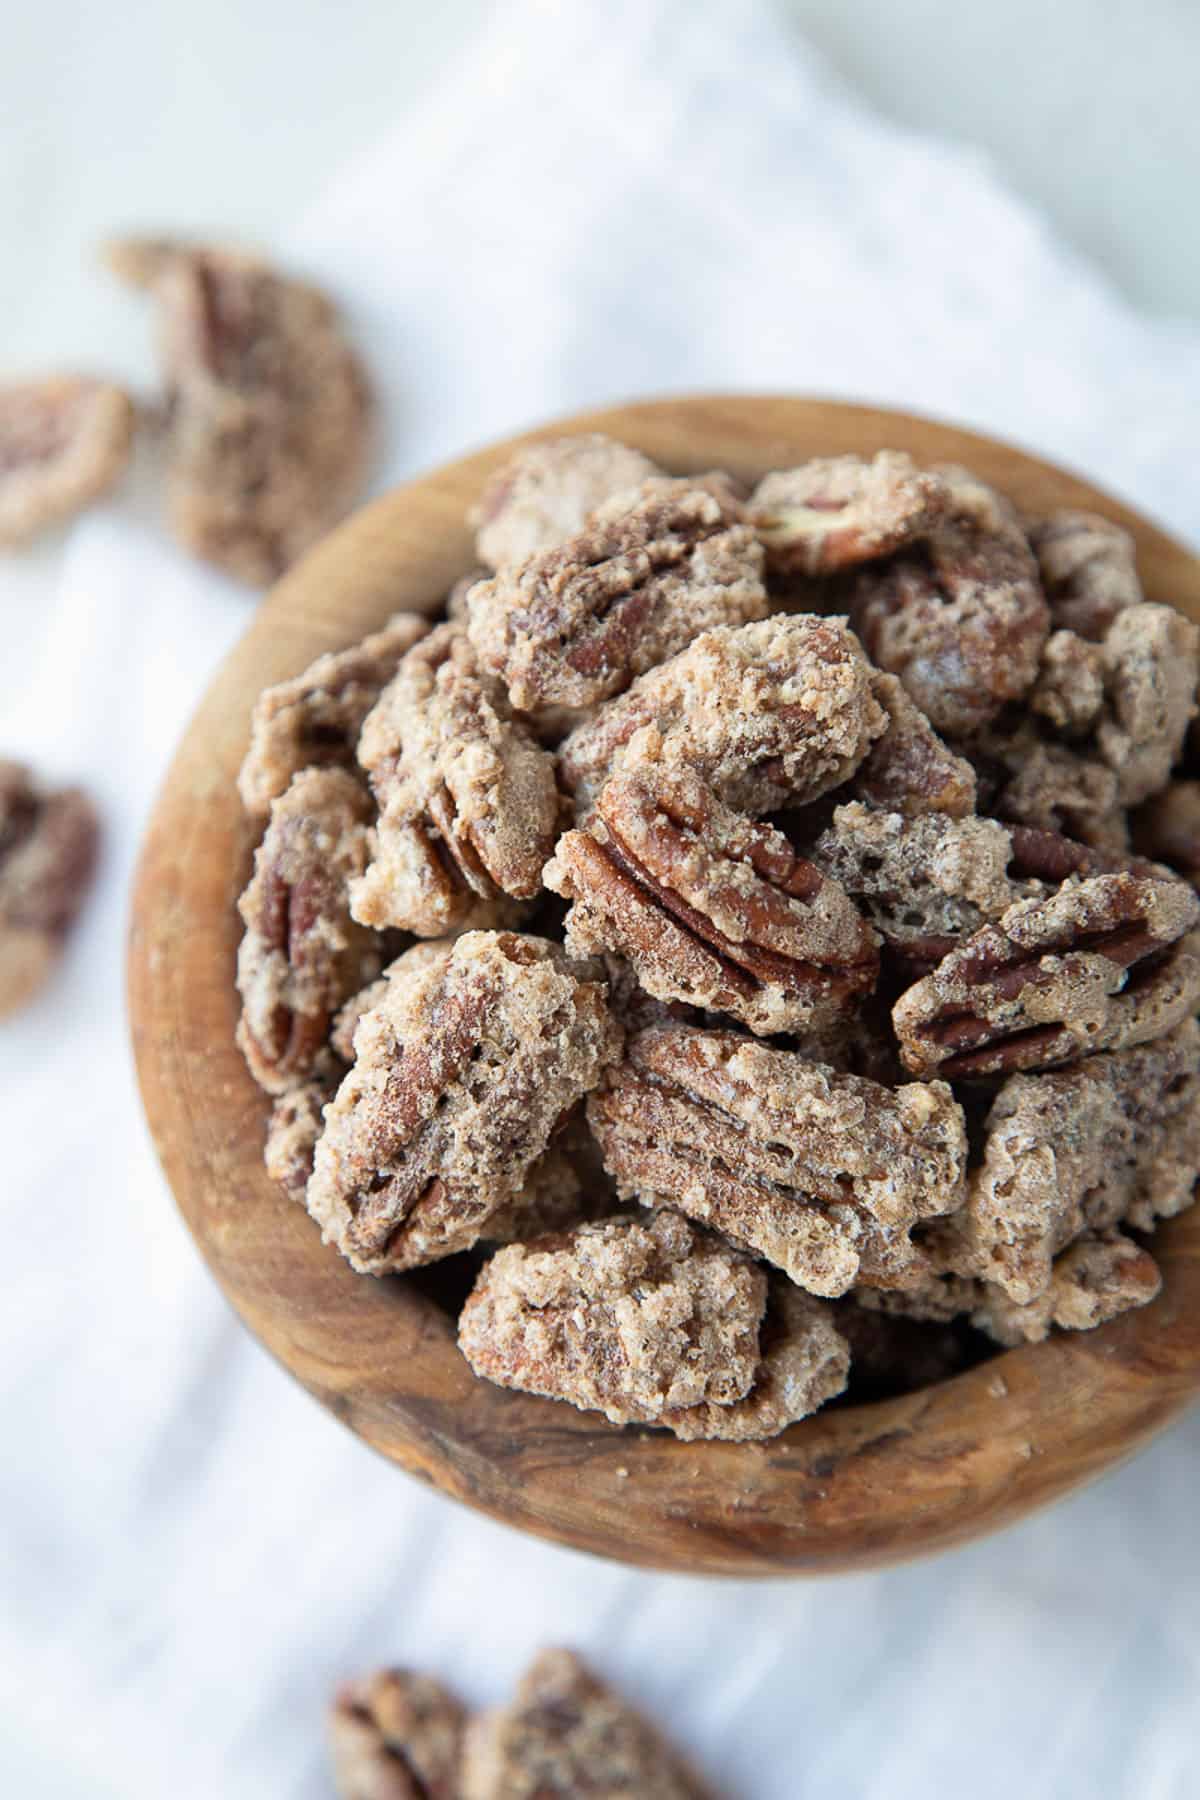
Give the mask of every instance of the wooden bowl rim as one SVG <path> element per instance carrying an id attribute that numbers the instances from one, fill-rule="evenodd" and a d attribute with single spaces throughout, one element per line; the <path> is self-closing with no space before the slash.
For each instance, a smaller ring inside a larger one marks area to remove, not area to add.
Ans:
<path id="1" fill-rule="evenodd" d="M 964 461 L 1031 509 L 1073 505 L 1102 511 L 1135 534 L 1146 592 L 1200 619 L 1200 563 L 1154 525 L 1080 478 L 1002 442 L 919 416 L 801 396 L 701 395 L 647 400 L 558 419 L 448 463 L 369 504 L 322 543 L 271 592 L 211 684 L 174 757 L 147 831 L 133 893 L 129 956 L 130 1024 L 145 1110 L 160 1159 L 187 1224 L 228 1300 L 264 1345 L 313 1395 L 385 1456 L 489 1515 L 563 1543 L 648 1567 L 743 1576 L 801 1574 L 876 1566 L 959 1544 L 1028 1514 L 1123 1460 L 1173 1420 L 1200 1391 L 1200 1208 L 1159 1228 L 1154 1245 L 1165 1288 L 1153 1305 L 1091 1333 L 1052 1336 L 910 1396 L 816 1414 L 765 1445 L 683 1444 L 659 1432 L 612 1428 L 592 1414 L 477 1382 L 458 1353 L 450 1320 L 411 1282 L 356 1276 L 264 1175 L 259 1145 L 268 1108 L 233 1046 L 235 902 L 253 843 L 233 786 L 254 694 L 405 606 L 431 611 L 472 561 L 464 507 L 514 446 L 567 432 L 605 431 L 681 472 L 721 465 L 746 475 L 818 454 L 905 448 L 922 461 Z"/>

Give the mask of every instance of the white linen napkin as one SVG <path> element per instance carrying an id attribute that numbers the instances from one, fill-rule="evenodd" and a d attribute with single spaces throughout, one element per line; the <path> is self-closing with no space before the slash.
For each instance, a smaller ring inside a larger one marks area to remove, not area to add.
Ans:
<path id="1" fill-rule="evenodd" d="M 903 1800 L 935 1790 L 1042 1800 L 1179 1800 L 1200 1790 L 1194 1695 L 1200 1664 L 1192 1495 L 1200 1433 L 1196 1418 L 1095 1490 L 996 1539 L 912 1569 L 821 1583 L 720 1584 L 639 1574 L 538 1543 L 456 1509 L 377 1459 L 295 1388 L 230 1316 L 179 1224 L 145 1136 L 126 1046 L 121 971 L 129 874 L 146 812 L 173 745 L 217 661 L 247 621 L 247 596 L 179 556 L 133 499 L 81 521 L 64 543 L 2 573 L 11 656 L 0 669 L 1 747 L 91 785 L 108 834 L 100 881 L 59 978 L 30 1012 L 0 1028 L 6 1275 L 0 1318 L 0 1792 L 46 1796 L 247 1800 L 328 1794 L 318 1713 L 335 1678 L 388 1659 L 439 1669 L 475 1703 L 496 1701 L 540 1642 L 569 1641 L 661 1715 L 731 1793 L 755 1800 Z M 343 173 L 276 248 L 345 298 L 384 393 L 389 436 L 381 484 L 549 414 L 639 394 L 695 389 L 805 390 L 900 404 L 1005 434 L 1082 469 L 1200 544 L 1194 425 L 1200 410 L 1200 331 L 1140 318 L 1007 193 L 980 156 L 880 123 L 758 1 L 652 0 L 612 5 L 521 0 L 504 8 L 414 115 Z"/>

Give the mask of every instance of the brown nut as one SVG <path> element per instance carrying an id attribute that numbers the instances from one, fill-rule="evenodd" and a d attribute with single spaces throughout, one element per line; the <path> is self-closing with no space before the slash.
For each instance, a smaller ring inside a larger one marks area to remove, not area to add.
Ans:
<path id="1" fill-rule="evenodd" d="M 1137 572 L 1134 541 L 1128 533 L 1103 516 L 1064 509 L 1035 524 L 1029 533 L 1055 626 L 1099 643 L 1118 614 L 1128 607 L 1142 603 L 1143 595 Z"/>
<path id="2" fill-rule="evenodd" d="M 381 1004 L 360 1018 L 354 1034 L 355 1065 L 328 1107 L 308 1191 L 308 1210 L 355 1268 L 374 1275 L 430 1262 L 471 1246 L 486 1232 L 491 1216 L 518 1197 L 557 1128 L 620 1050 L 620 1034 L 605 1006 L 602 984 L 569 962 L 557 944 L 512 933 L 471 932 L 444 947 L 445 955 L 422 955 L 410 977 L 404 957 L 394 966 Z"/>
<path id="3" fill-rule="evenodd" d="M 483 668 L 504 682 L 513 707 L 532 714 L 551 707 L 586 708 L 622 692 L 632 680 L 689 643 L 700 631 L 724 624 L 736 625 L 766 616 L 767 602 L 762 580 L 762 553 L 726 477 L 655 479 L 599 508 L 582 531 L 561 544 L 474 586 L 468 595 L 469 633 Z"/>
<path id="4" fill-rule="evenodd" d="M 588 1101 L 588 1117 L 621 1197 L 676 1208 L 724 1232 L 785 1271 L 799 1286 L 826 1297 L 841 1295 L 857 1282 L 904 1283 L 916 1262 L 908 1237 L 913 1223 L 956 1210 L 965 1195 L 966 1138 L 962 1112 L 945 1084 L 908 1084 L 893 1090 L 728 1032 L 662 1026 L 639 1032 L 628 1044 L 625 1058 Z"/>
<path id="5" fill-rule="evenodd" d="M 334 1778 L 340 1800 L 460 1800 L 464 1733 L 469 1719 L 465 1709 L 442 1684 L 428 1676 L 400 1669 L 385 1669 L 363 1680 L 346 1684 L 335 1697 L 328 1723 Z"/>
<path id="6" fill-rule="evenodd" d="M 497 685 L 480 677 L 470 645 L 459 626 L 445 623 L 410 650 L 363 725 L 358 753 L 380 807 L 370 866 L 351 892 L 355 916 L 367 925 L 400 927 L 430 937 L 463 927 L 505 924 L 516 917 L 511 901 L 533 899 L 541 890 L 541 870 L 554 845 L 561 810 L 552 756 L 539 746 L 528 726 L 514 716 Z"/>
<path id="7" fill-rule="evenodd" d="M 90 885 L 98 846 L 98 823 L 92 803 L 79 788 L 45 791 L 23 765 L 0 759 L 0 1019 L 31 1000 L 53 970 Z"/>
<path id="8" fill-rule="evenodd" d="M 1167 865 L 1196 885 L 1200 883 L 1200 781 L 1190 779 L 1175 782 L 1139 809 L 1132 822 L 1134 847 L 1142 854 Z"/>
<path id="9" fill-rule="evenodd" d="M 852 790 L 856 797 L 880 809 L 912 817 L 933 813 L 962 818 L 975 813 L 977 777 L 970 763 L 950 749 L 937 734 L 896 676 L 877 672 L 872 681 L 873 693 L 887 716 L 887 727 L 870 749 L 853 777 Z"/>
<path id="10" fill-rule="evenodd" d="M 255 705 L 251 725 L 251 741 L 239 773 L 238 785 L 243 804 L 250 815 L 266 815 L 272 801 L 285 791 L 293 776 L 305 768 L 338 766 L 354 769 L 356 748 L 363 721 L 395 673 L 402 657 L 430 629 L 428 621 L 412 613 L 397 613 L 377 632 L 343 651 L 322 655 L 298 677 L 264 689 Z"/>
<path id="11" fill-rule="evenodd" d="M 555 547 L 578 533 L 598 506 L 662 473 L 643 453 L 596 433 L 534 443 L 517 452 L 488 482 L 468 519 L 476 534 L 475 547 L 479 561 L 492 571 Z"/>
<path id="12" fill-rule="evenodd" d="M 1050 898 L 1019 901 L 952 951 L 897 1001 L 892 1017 L 906 1067 L 919 1076 L 936 1071 L 951 1079 L 1049 1067 L 1095 1052 L 1132 1045 L 1162 1034 L 1187 1016 L 1200 998 L 1200 959 L 1183 939 L 1200 918 L 1200 902 L 1184 883 L 1125 872 L 1069 881 Z"/>
<path id="13" fill-rule="evenodd" d="M 868 461 L 853 455 L 816 459 L 794 469 L 769 472 L 752 492 L 747 514 L 763 542 L 772 570 L 818 577 L 895 552 L 928 532 L 945 511 L 945 489 L 937 477 L 921 471 L 905 453 L 884 450 Z"/>
<path id="14" fill-rule="evenodd" d="M 132 401 L 122 389 L 94 378 L 61 376 L 0 386 L 0 547 L 14 547 L 80 511 L 109 490 L 124 472 L 131 451 L 135 416 Z"/>
<path id="15" fill-rule="evenodd" d="M 366 865 L 369 800 L 359 781 L 342 769 L 302 771 L 272 806 L 268 827 L 255 856 L 254 876 L 237 904 L 246 928 L 238 953 L 237 985 L 244 1003 L 237 1038 L 255 1079 L 269 1092 L 280 1093 L 314 1074 L 335 1014 L 349 996 L 378 974 L 384 959 L 380 938 L 351 919 L 348 886 Z"/>
<path id="16" fill-rule="evenodd" d="M 638 768 L 611 778 L 599 797 L 595 819 L 588 830 L 565 833 L 543 875 L 547 886 L 574 902 L 566 922 L 566 944 L 576 955 L 607 951 L 627 956 L 648 994 L 732 1014 L 758 1033 L 810 1029 L 846 1010 L 874 985 L 878 962 L 873 932 L 843 891 L 810 863 L 797 856 L 780 833 L 722 807 L 699 777 L 680 765 Z"/>
<path id="17" fill-rule="evenodd" d="M 970 1313 L 971 1323 L 1006 1347 L 1045 1340 L 1052 1326 L 1075 1331 L 1092 1329 L 1125 1312 L 1150 1303 L 1160 1291 L 1162 1283 L 1158 1266 L 1146 1251 L 1119 1232 L 1086 1233 L 1055 1259 L 1049 1285 L 1036 1299 L 1022 1306 L 1005 1295 L 1003 1290 L 985 1283 Z"/>
<path id="18" fill-rule="evenodd" d="M 356 497 L 364 480 L 370 433 L 370 397 L 365 372 L 342 332 L 331 302 L 315 288 L 282 276 L 257 257 L 229 249 L 150 240 L 134 240 L 111 247 L 109 260 L 116 273 L 150 290 L 159 307 L 161 351 L 166 387 L 167 507 L 172 529 L 185 548 L 253 586 L 270 584 L 337 520 Z"/>
<path id="19" fill-rule="evenodd" d="M 871 674 L 860 645 L 841 619 L 777 616 L 737 628 L 721 627 L 700 635 L 689 647 L 647 673 L 573 732 L 559 748 L 559 774 L 585 815 L 609 775 L 637 761 L 644 731 L 653 730 L 656 754 L 668 762 L 684 761 L 708 781 L 718 799 L 739 811 L 760 814 L 812 801 L 851 777 L 886 722 L 872 691 Z"/>

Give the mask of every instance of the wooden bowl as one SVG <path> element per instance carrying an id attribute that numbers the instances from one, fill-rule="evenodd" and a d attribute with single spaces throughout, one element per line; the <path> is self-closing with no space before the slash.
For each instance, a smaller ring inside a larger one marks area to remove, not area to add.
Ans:
<path id="1" fill-rule="evenodd" d="M 268 1108 L 235 1047 L 236 898 L 246 880 L 254 837 L 234 789 L 253 701 L 263 686 L 297 673 L 319 653 L 351 643 L 399 608 L 431 611 L 473 560 L 465 513 L 486 478 L 517 444 L 564 431 L 606 431 L 679 473 L 721 466 L 748 477 L 816 455 L 899 447 L 922 461 L 961 460 L 1032 511 L 1073 505 L 1101 510 L 1135 534 L 1146 593 L 1200 619 L 1200 564 L 1153 526 L 1084 482 L 1004 444 L 908 415 L 796 398 L 707 397 L 647 402 L 563 421 L 464 458 L 378 500 L 334 533 L 272 591 L 211 686 L 177 753 L 150 824 L 134 892 L 129 974 L 132 1027 L 144 1104 L 160 1158 L 189 1227 L 225 1294 L 259 1340 L 319 1400 L 387 1458 L 494 1517 L 564 1543 L 644 1566 L 749 1577 L 863 1569 L 962 1543 L 1033 1512 L 1128 1457 L 1179 1414 L 1200 1389 L 1200 1207 L 1160 1228 L 1154 1242 L 1165 1285 L 1156 1302 L 1090 1333 L 1052 1335 L 914 1395 L 817 1414 L 766 1445 L 683 1444 L 663 1433 L 613 1428 L 564 1404 L 508 1392 L 476 1379 L 456 1349 L 453 1321 L 412 1279 L 359 1277 L 319 1237 L 317 1227 L 267 1179 L 260 1156 Z"/>

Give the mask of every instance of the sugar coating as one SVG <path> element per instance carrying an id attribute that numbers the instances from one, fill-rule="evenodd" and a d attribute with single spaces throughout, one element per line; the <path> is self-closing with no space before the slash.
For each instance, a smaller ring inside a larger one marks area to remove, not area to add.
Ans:
<path id="1" fill-rule="evenodd" d="M 463 628 L 449 623 L 438 627 L 405 654 L 396 673 L 364 721 L 358 745 L 358 760 L 369 776 L 379 808 L 369 867 L 353 888 L 352 907 L 358 920 L 376 927 L 394 927 L 433 937 L 473 924 L 503 924 L 513 918 L 512 900 L 530 900 L 540 892 L 542 867 L 553 848 L 561 811 L 552 756 L 538 744 L 528 725 L 514 716 L 497 684 L 481 675 Z"/>
<path id="2" fill-rule="evenodd" d="M 149 290 L 159 310 L 160 350 L 166 386 L 167 511 L 172 530 L 185 548 L 253 586 L 270 584 L 342 515 L 361 489 L 369 450 L 371 401 L 367 379 L 327 297 L 311 286 L 285 277 L 257 257 L 222 247 L 138 240 L 114 246 L 109 259 L 116 273 Z"/>
<path id="3" fill-rule="evenodd" d="M 775 569 L 811 576 L 827 574 L 894 552 L 926 533 L 945 511 L 945 488 L 935 475 L 921 471 L 905 453 L 883 450 L 869 460 L 852 455 L 815 459 L 796 468 L 771 472 L 755 487 L 747 511 Z"/>
<path id="4" fill-rule="evenodd" d="M 1117 775 L 1119 800 L 1125 805 L 1134 805 L 1164 788 L 1182 748 L 1189 724 L 1196 713 L 1197 674 L 1200 667 L 1200 627 L 1168 606 L 1146 604 L 1127 608 L 1117 615 L 1105 636 L 1103 647 L 1108 714 L 1100 720 L 1096 735 L 1100 754 Z"/>
<path id="5" fill-rule="evenodd" d="M 1134 541 L 1128 532 L 1101 516 L 1077 510 L 1062 510 L 1033 525 L 1029 533 L 1055 624 L 1098 643 L 1121 610 L 1142 603 L 1143 595 L 1136 568 Z"/>
<path id="6" fill-rule="evenodd" d="M 54 376 L 0 386 L 0 547 L 16 547 L 80 511 L 111 489 L 124 471 L 131 452 L 135 419 L 133 403 L 120 387 L 91 377 Z"/>
<path id="7" fill-rule="evenodd" d="M 1082 738 L 1096 725 L 1103 708 L 1105 697 L 1105 657 L 1103 648 L 1072 631 L 1060 629 L 1052 632 L 1043 648 L 1038 676 L 1029 696 L 1029 709 L 1067 738 Z"/>
<path id="8" fill-rule="evenodd" d="M 578 533 L 598 506 L 662 473 L 643 453 L 596 433 L 535 443 L 521 450 L 490 479 L 468 520 L 476 532 L 475 546 L 479 561 L 491 570 L 526 561 L 530 556 L 555 547 Z"/>
<path id="9" fill-rule="evenodd" d="M 905 1280 L 914 1258 L 908 1232 L 916 1221 L 954 1212 L 964 1199 L 967 1145 L 962 1112 L 946 1084 L 908 1084 L 892 1089 L 726 1031 L 652 1026 L 630 1039 L 625 1056 L 588 1101 L 589 1121 L 622 1198 L 675 1208 L 724 1232 L 782 1269 L 799 1285 L 826 1298 L 842 1294 L 857 1282 Z"/>
<path id="10" fill-rule="evenodd" d="M 0 1019 L 28 1003 L 52 973 L 90 887 L 98 849 L 99 825 L 93 804 L 80 788 L 46 790 L 25 765 L 0 758 Z"/>
<path id="11" fill-rule="evenodd" d="M 460 1800 L 464 1738 L 469 1719 L 465 1707 L 439 1682 L 429 1676 L 401 1669 L 383 1669 L 364 1680 L 345 1684 L 336 1694 L 327 1722 L 335 1785 L 341 1800 Z"/>
<path id="12" fill-rule="evenodd" d="M 646 674 L 571 734 L 559 748 L 559 772 L 582 814 L 590 810 L 606 777 L 625 766 L 635 766 L 648 740 L 662 760 L 684 762 L 708 781 L 717 797 L 733 808 L 756 815 L 812 801 L 852 776 L 887 720 L 874 694 L 869 664 L 844 619 L 777 615 L 742 627 L 721 627 L 701 634 L 688 647 Z"/>
<path id="13" fill-rule="evenodd" d="M 872 691 L 887 717 L 886 728 L 868 752 L 854 776 L 852 787 L 857 797 L 880 809 L 914 817 L 934 812 L 961 819 L 975 812 L 977 783 L 973 765 L 943 742 L 895 675 L 877 672 L 872 679 Z"/>
<path id="14" fill-rule="evenodd" d="M 237 904 L 245 926 L 238 954 L 237 985 L 243 1001 L 237 1040 L 256 1079 L 268 1092 L 281 1092 L 312 1074 L 323 1051 L 335 1014 L 349 996 L 378 974 L 383 959 L 378 938 L 351 919 L 348 886 L 366 865 L 369 800 L 359 781 L 343 769 L 303 770 L 272 805 L 267 829 L 256 853 L 252 879 Z"/>
<path id="15" fill-rule="evenodd" d="M 268 1125 L 264 1148 L 264 1164 L 269 1176 L 281 1186 L 289 1198 L 304 1206 L 307 1185 L 312 1173 L 316 1143 L 323 1128 L 323 1108 L 336 1088 L 336 1075 L 329 1078 L 318 1077 L 290 1088 L 275 1098 Z"/>
<path id="16" fill-rule="evenodd" d="M 620 1035 L 605 1006 L 602 983 L 572 965 L 556 943 L 512 933 L 470 932 L 457 939 L 444 957 L 423 957 L 414 976 L 399 959 L 382 1002 L 359 1019 L 353 1041 L 356 1062 L 327 1109 L 307 1195 L 308 1210 L 356 1269 L 375 1274 L 419 1265 L 469 1247 L 484 1233 L 491 1215 L 517 1197 L 556 1129 L 620 1049 Z"/>
<path id="17" fill-rule="evenodd" d="M 689 643 L 701 630 L 765 617 L 768 602 L 762 580 L 762 553 L 727 477 L 656 479 L 599 507 L 582 530 L 557 547 L 510 566 L 472 588 L 467 598 L 468 630 L 483 667 L 502 681 L 514 708 L 531 714 L 548 707 L 586 708 L 623 691 L 637 677 Z"/>
<path id="18" fill-rule="evenodd" d="M 584 1795 L 606 1800 L 714 1800 L 710 1791 L 659 1737 L 649 1724 L 569 1651 L 552 1649 L 540 1652 L 520 1683 L 514 1700 L 506 1707 L 477 1715 L 468 1730 L 460 1800 L 583 1800 Z"/>
<path id="19" fill-rule="evenodd" d="M 253 708 L 250 743 L 238 777 L 239 792 L 248 814 L 263 815 L 301 769 L 322 766 L 354 767 L 356 747 L 363 721 L 396 671 L 402 657 L 430 628 L 428 620 L 409 613 L 397 613 L 379 630 L 347 649 L 322 655 L 299 676 L 265 689 Z"/>
<path id="20" fill-rule="evenodd" d="M 1068 744 L 1043 736 L 1034 720 L 1025 715 L 1015 722 L 1004 721 L 977 740 L 976 748 L 987 774 L 987 810 L 1008 821 L 1061 833 L 1090 846 L 1113 851 L 1128 849 L 1128 827 L 1116 773 L 1100 757 L 1094 743 L 1087 739 Z"/>

